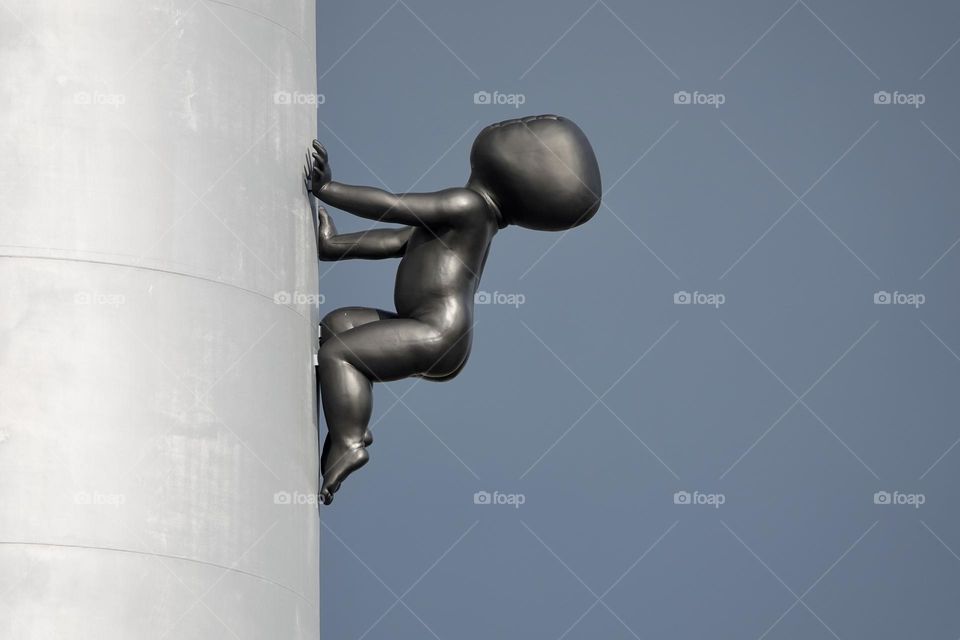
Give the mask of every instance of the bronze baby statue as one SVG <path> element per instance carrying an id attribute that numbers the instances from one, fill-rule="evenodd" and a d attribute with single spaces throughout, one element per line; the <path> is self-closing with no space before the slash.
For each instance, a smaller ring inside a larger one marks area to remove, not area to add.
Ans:
<path id="1" fill-rule="evenodd" d="M 558 231 L 572 228 L 589 220 L 600 207 L 601 179 L 596 157 L 584 133 L 570 120 L 550 114 L 496 123 L 481 130 L 471 150 L 471 173 L 466 186 L 429 193 L 394 195 L 379 189 L 333 182 L 326 149 L 316 140 L 307 155 L 306 180 L 307 190 L 325 203 L 364 218 L 405 226 L 340 235 L 323 207 L 315 208 L 319 223 L 318 246 L 320 260 L 400 258 L 394 296 L 396 312 L 351 306 L 332 311 L 322 320 L 317 370 L 317 379 L 328 430 L 321 456 L 321 501 L 329 505 L 345 477 L 368 462 L 367 446 L 373 442 L 367 427 L 372 413 L 372 384 L 415 376 L 431 380 L 451 380 L 463 367 L 471 350 L 474 298 L 494 235 L 509 224 L 539 230 Z"/>

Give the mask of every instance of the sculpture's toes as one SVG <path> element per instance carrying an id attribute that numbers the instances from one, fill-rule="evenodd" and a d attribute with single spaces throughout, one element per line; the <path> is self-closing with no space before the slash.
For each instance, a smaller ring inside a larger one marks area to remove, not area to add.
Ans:
<path id="1" fill-rule="evenodd" d="M 319 498 L 327 505 L 332 502 L 333 496 L 339 489 L 343 480 L 356 470 L 363 466 L 369 459 L 369 455 L 362 446 L 351 448 L 344 450 L 332 446 L 328 455 L 328 467 L 324 475 Z"/>
<path id="2" fill-rule="evenodd" d="M 325 505 L 330 505 L 332 502 L 335 491 L 336 490 L 332 491 L 326 488 L 322 488 L 319 495 L 321 502 Z"/>

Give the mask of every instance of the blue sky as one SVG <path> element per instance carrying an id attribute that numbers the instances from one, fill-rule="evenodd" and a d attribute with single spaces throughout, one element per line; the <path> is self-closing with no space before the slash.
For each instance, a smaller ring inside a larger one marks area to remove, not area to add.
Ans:
<path id="1" fill-rule="evenodd" d="M 376 387 L 371 464 L 348 480 L 332 508 L 322 510 L 322 627 L 326 638 L 637 637 L 898 638 L 959 636 L 960 522 L 956 514 L 960 312 L 954 284 L 960 259 L 958 90 L 960 7 L 952 3 L 847 2 L 596 2 L 387 0 L 360 4 L 318 3 L 319 138 L 327 145 L 336 179 L 402 191 L 427 191 L 465 183 L 470 143 L 483 124 L 523 115 L 554 112 L 576 120 L 594 143 L 604 177 L 604 207 L 592 222 L 565 235 L 507 229 L 496 238 L 481 287 L 497 304 L 478 305 L 474 352 L 464 373 L 448 384 L 405 381 Z M 325 310 L 352 304 L 391 308 L 395 262 L 321 264 Z M 333 211 L 341 231 L 367 228 L 367 222 Z M 486 491 L 497 504 L 474 504 Z"/>

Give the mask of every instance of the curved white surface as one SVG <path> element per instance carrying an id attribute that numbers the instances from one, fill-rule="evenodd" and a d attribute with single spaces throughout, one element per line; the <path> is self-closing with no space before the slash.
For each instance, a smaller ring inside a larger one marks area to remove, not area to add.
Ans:
<path id="1" fill-rule="evenodd" d="M 0 8 L 0 258 L 0 637 L 94 639 L 191 638 L 319 638 L 319 525 L 316 505 L 295 503 L 317 491 L 317 430 L 312 368 L 318 312 L 307 295 L 318 291 L 314 229 L 300 179 L 303 152 L 316 131 L 313 0 L 5 0 Z"/>

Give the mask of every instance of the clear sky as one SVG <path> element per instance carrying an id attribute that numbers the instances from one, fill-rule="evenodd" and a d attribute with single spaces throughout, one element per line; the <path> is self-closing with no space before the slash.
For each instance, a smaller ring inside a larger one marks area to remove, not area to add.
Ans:
<path id="1" fill-rule="evenodd" d="M 960 260 L 960 122 L 957 118 L 960 4 L 947 2 L 797 0 L 714 2 L 376 0 L 359 4 L 321 0 L 318 6 L 319 136 L 329 151 L 335 179 L 401 190 L 429 191 L 466 182 L 470 143 L 483 124 L 550 111 L 575 119 L 592 140 L 602 168 L 605 206 L 591 223 L 566 235 L 506 229 L 496 239 L 481 286 L 495 304 L 478 305 L 473 356 L 464 372 L 451 383 L 402 382 L 376 386 L 371 464 L 350 478 L 322 519 L 322 630 L 326 638 L 893 638 L 960 637 L 959 447 L 960 317 L 956 284 Z M 395 262 L 321 264 L 325 311 L 350 304 L 391 308 Z M 341 231 L 367 228 L 367 222 L 333 211 Z M 487 492 L 510 504 L 474 504 L 476 492 Z"/>

